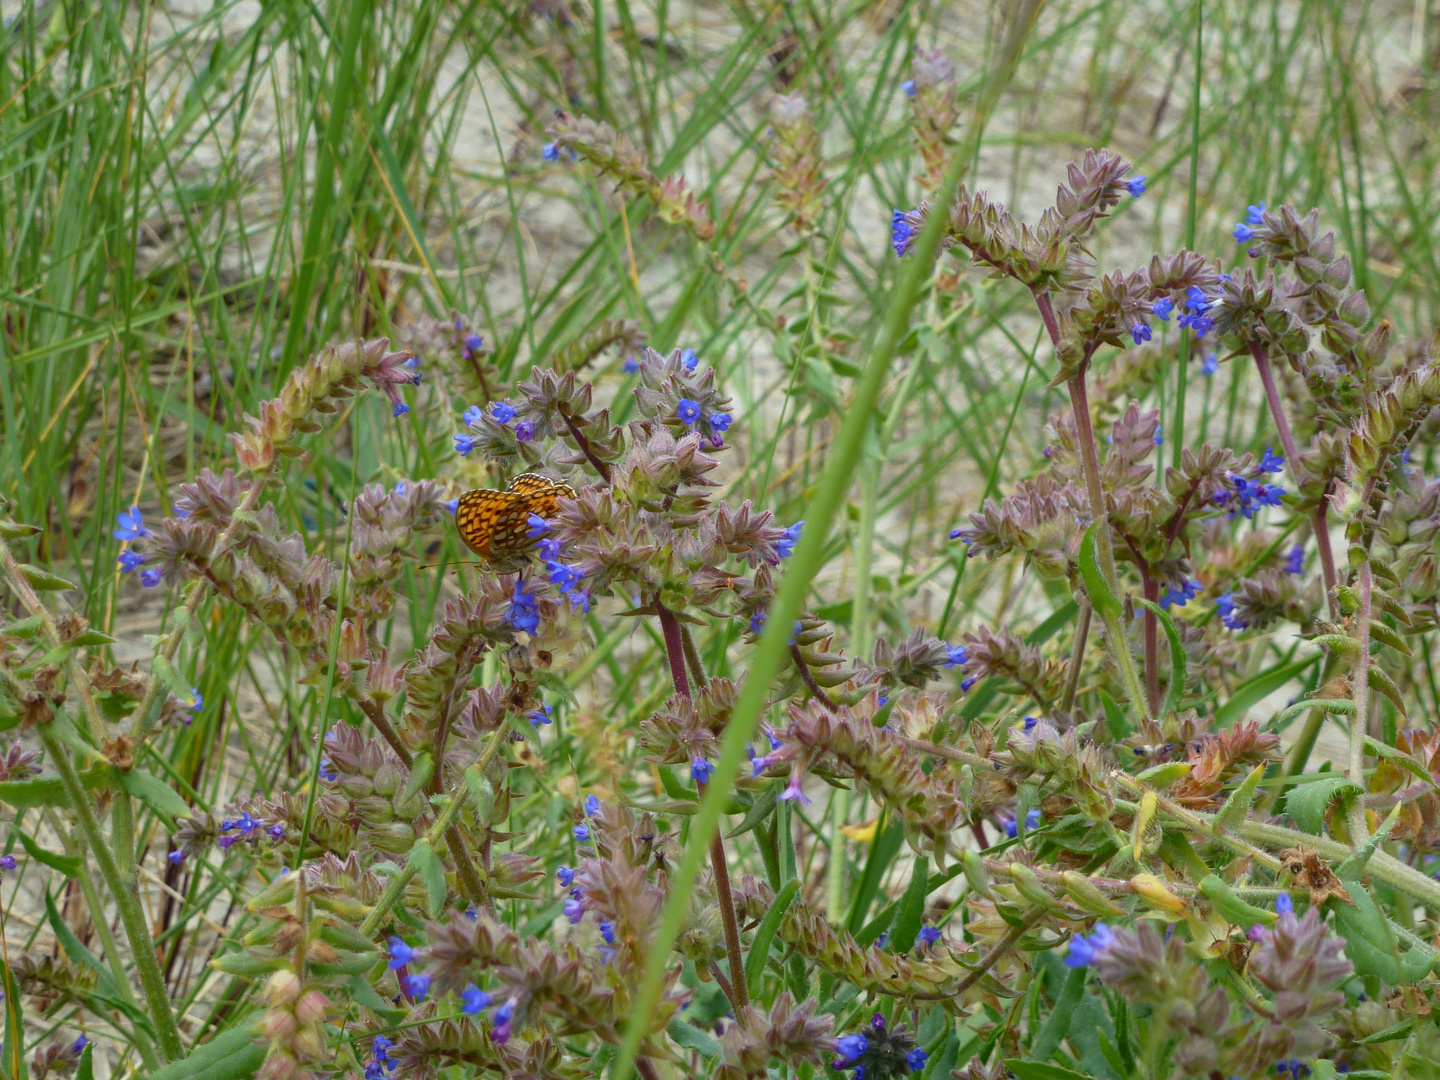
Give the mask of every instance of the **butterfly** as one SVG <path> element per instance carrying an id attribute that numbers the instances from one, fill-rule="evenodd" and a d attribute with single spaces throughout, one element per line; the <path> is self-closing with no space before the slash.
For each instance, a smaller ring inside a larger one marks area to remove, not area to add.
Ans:
<path id="1" fill-rule="evenodd" d="M 554 514 L 561 497 L 575 498 L 576 492 L 568 485 L 531 472 L 515 476 L 505 490 L 477 489 L 460 495 L 455 517 L 458 532 L 469 548 L 495 570 L 519 570 L 535 540 L 530 535 L 529 518 L 532 514 L 545 519 Z"/>

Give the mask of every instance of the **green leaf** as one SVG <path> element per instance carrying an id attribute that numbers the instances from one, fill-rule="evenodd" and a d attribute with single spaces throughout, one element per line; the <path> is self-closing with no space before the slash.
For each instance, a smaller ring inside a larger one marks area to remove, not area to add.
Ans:
<path id="1" fill-rule="evenodd" d="M 1217 708 L 1212 728 L 1218 730 L 1227 727 L 1243 717 L 1249 708 L 1291 681 L 1317 661 L 1321 654 L 1315 653 L 1308 658 L 1272 668 L 1255 676 L 1239 686 L 1227 701 Z"/>
<path id="2" fill-rule="evenodd" d="M 1118 616 L 1122 609 L 1120 602 L 1115 598 L 1098 565 L 1097 554 L 1097 531 L 1103 522 L 1096 520 L 1086 530 L 1082 539 L 1079 557 L 1079 568 L 1094 611 L 1103 619 Z"/>
<path id="3" fill-rule="evenodd" d="M 1256 766 L 1230 795 L 1215 816 L 1214 823 L 1216 828 L 1228 828 L 1238 823 L 1247 816 L 1265 771 L 1265 764 Z"/>
<path id="4" fill-rule="evenodd" d="M 47 888 L 46 897 L 47 918 L 65 954 L 74 964 L 91 968 L 98 976 L 97 985 L 101 993 L 110 997 L 119 997 L 119 991 L 111 972 L 74 934 L 61 916 Z"/>
<path id="5" fill-rule="evenodd" d="M 1305 712 L 1315 709 L 1323 710 L 1328 713 L 1353 714 L 1354 710 L 1354 701 L 1347 699 L 1305 699 L 1288 707 L 1277 716 L 1276 723 L 1284 723 Z"/>
<path id="6" fill-rule="evenodd" d="M 1397 686 L 1387 673 L 1376 664 L 1372 662 L 1367 671 L 1367 683 L 1370 688 L 1382 694 L 1390 700 L 1402 717 L 1408 717 L 1408 711 L 1403 698 Z"/>
<path id="7" fill-rule="evenodd" d="M 1130 735 L 1131 727 L 1125 713 L 1102 687 L 1099 692 L 1107 724 L 1113 741 L 1118 742 L 1122 741 Z"/>
<path id="8" fill-rule="evenodd" d="M 4 995 L 0 1005 L 5 1011 L 4 1041 L 0 1051 L 0 1066 L 12 1080 L 26 1080 L 28 1073 L 25 1059 L 24 1030 L 20 1002 L 21 996 L 17 982 L 9 965 L 0 965 L 0 979 L 3 979 Z"/>
<path id="9" fill-rule="evenodd" d="M 903 825 L 896 823 L 886 824 L 882 821 L 877 823 L 876 839 L 872 843 L 870 851 L 847 921 L 847 926 L 851 933 L 856 933 L 863 927 L 871 905 L 880 888 L 884 876 L 891 862 L 900 849 L 904 835 Z"/>
<path id="10" fill-rule="evenodd" d="M 433 756 L 427 751 L 422 750 L 413 757 L 410 773 L 404 786 L 399 803 L 407 802 L 423 790 L 435 771 L 435 762 Z"/>
<path id="11" fill-rule="evenodd" d="M 739 825 L 726 836 L 732 838 L 742 835 L 758 826 L 771 812 L 784 785 L 784 781 L 776 779 L 771 781 L 756 797 Z"/>
<path id="12" fill-rule="evenodd" d="M 147 1080 L 240 1080 L 254 1075 L 265 1058 L 267 1048 L 265 1044 L 256 1042 L 247 1017 L 234 1027 L 195 1048 L 186 1058 L 168 1065 L 151 1075 Z"/>
<path id="13" fill-rule="evenodd" d="M 0 802 L 17 809 L 39 806 L 52 806 L 69 808 L 70 804 L 60 779 L 53 777 L 42 777 L 18 781 L 0 781 Z"/>
<path id="14" fill-rule="evenodd" d="M 1081 967 L 1069 971 L 1061 992 L 1044 1024 L 1036 1035 L 1030 1047 L 1031 1057 L 1038 1062 L 1047 1062 L 1055 1053 L 1068 1031 L 1073 1013 L 1083 995 L 1088 969 Z"/>
<path id="15" fill-rule="evenodd" d="M 393 1011 L 393 1005 L 379 995 L 373 987 L 361 976 L 353 976 L 348 980 L 347 991 L 351 1000 L 360 1005 L 382 1014 Z"/>
<path id="16" fill-rule="evenodd" d="M 36 638 L 44 631 L 44 619 L 38 615 L 34 615 L 3 626 L 3 632 L 8 636 L 28 640 Z"/>
<path id="17" fill-rule="evenodd" d="M 117 639 L 92 627 L 85 630 L 69 642 L 74 646 L 97 646 L 114 644 Z"/>
<path id="18" fill-rule="evenodd" d="M 160 678 L 163 684 L 187 706 L 193 706 L 196 702 L 194 690 L 187 680 L 183 678 L 170 661 L 162 653 L 156 653 L 152 660 L 152 672 Z"/>
<path id="19" fill-rule="evenodd" d="M 410 851 L 408 861 L 415 866 L 426 886 L 428 906 L 432 917 L 437 919 L 443 910 L 448 890 L 442 862 L 424 837 L 419 837 Z"/>
<path id="20" fill-rule="evenodd" d="M 1439 786 L 1423 764 L 1411 755 L 1389 746 L 1369 736 L 1364 736 L 1364 746 L 1366 752 L 1380 758 L 1392 761 L 1404 768 L 1419 779 L 1435 786 Z"/>
<path id="21" fill-rule="evenodd" d="M 1155 614 L 1166 636 L 1169 646 L 1172 670 L 1172 676 L 1158 715 L 1162 718 L 1179 709 L 1183 695 L 1187 676 L 1187 664 L 1186 655 L 1177 629 L 1170 615 L 1157 604 L 1145 599 L 1137 598 L 1137 602 Z"/>
<path id="22" fill-rule="evenodd" d="M 130 770 L 113 770 L 116 781 L 122 789 L 164 817 L 172 819 L 188 816 L 191 807 L 180 796 L 161 780 L 139 768 Z"/>
<path id="23" fill-rule="evenodd" d="M 63 855 L 51 852 L 41 847 L 27 835 L 18 829 L 13 829 L 14 834 L 18 837 L 22 845 L 30 856 L 39 862 L 61 872 L 67 877 L 73 878 L 78 876 L 82 863 L 80 856 Z"/>
<path id="24" fill-rule="evenodd" d="M 1323 828 L 1324 817 L 1331 803 L 1338 798 L 1347 798 L 1363 795 L 1363 788 L 1343 775 L 1330 774 L 1296 786 L 1286 795 L 1285 808 L 1301 830 L 1314 835 L 1321 835 Z"/>
<path id="25" fill-rule="evenodd" d="M 922 924 L 929 879 L 927 855 L 920 855 L 915 858 L 911 881 L 899 903 L 890 940 L 893 951 L 898 954 L 907 953 L 913 946 Z"/>
<path id="26" fill-rule="evenodd" d="M 1345 954 L 1354 966 L 1357 975 L 1375 977 L 1393 986 L 1412 984 L 1425 977 L 1435 964 L 1438 955 L 1429 945 L 1393 924 L 1384 914 L 1363 884 L 1357 879 L 1342 879 L 1352 901 L 1350 905 L 1333 898 L 1325 905 L 1331 909 L 1335 930 L 1346 941 Z M 1401 940 L 1410 947 L 1401 952 Z"/>
<path id="27" fill-rule="evenodd" d="M 682 1048 L 696 1052 L 706 1059 L 714 1059 L 720 1054 L 720 1045 L 718 1041 L 702 1030 L 677 1018 L 671 1020 L 666 1030 L 668 1035 Z"/>
<path id="28" fill-rule="evenodd" d="M 87 1042 L 82 1052 L 76 1073 L 75 1080 L 94 1080 L 93 1073 L 93 1043 Z"/>
<path id="29" fill-rule="evenodd" d="M 29 564 L 19 564 L 18 568 L 22 576 L 34 589 L 42 591 L 66 591 L 73 590 L 77 587 L 67 580 L 49 572 L 42 568 Z"/>
<path id="30" fill-rule="evenodd" d="M 744 965 L 746 983 L 752 996 L 756 995 L 773 940 L 790 906 L 799 890 L 799 878 L 793 878 L 781 888 L 757 929 Z"/>
<path id="31" fill-rule="evenodd" d="M 1008 1070 L 1021 1080 L 1093 1080 L 1083 1074 L 1064 1067 L 1035 1061 L 1020 1059 L 1006 1059 L 1005 1064 Z"/>

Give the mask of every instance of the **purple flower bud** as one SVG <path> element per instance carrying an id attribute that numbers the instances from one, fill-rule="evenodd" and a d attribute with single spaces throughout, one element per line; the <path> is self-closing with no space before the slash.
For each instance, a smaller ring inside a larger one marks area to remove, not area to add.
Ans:
<path id="1" fill-rule="evenodd" d="M 15 856 L 11 855 L 6 855 L 0 858 L 0 871 L 12 871 L 16 869 L 17 863 Z"/>
<path id="2" fill-rule="evenodd" d="M 572 925 L 577 925 L 583 919 L 584 909 L 583 895 L 578 895 L 580 890 L 574 890 L 571 895 L 562 906 L 562 913 Z"/>
<path id="3" fill-rule="evenodd" d="M 185 859 L 187 854 L 184 849 L 176 849 L 168 854 L 167 859 L 173 864 L 177 865 Z"/>
<path id="4" fill-rule="evenodd" d="M 953 541 L 959 539 L 963 532 L 962 528 L 957 527 L 949 531 L 949 539 Z"/>
<path id="5" fill-rule="evenodd" d="M 143 587 L 148 588 L 152 588 L 158 586 L 163 580 L 163 570 L 157 567 L 153 567 L 141 571 L 140 580 Z"/>
<path id="6" fill-rule="evenodd" d="M 528 420 L 517 422 L 514 429 L 516 438 L 518 442 L 528 442 L 532 440 L 534 436 L 534 423 Z"/>

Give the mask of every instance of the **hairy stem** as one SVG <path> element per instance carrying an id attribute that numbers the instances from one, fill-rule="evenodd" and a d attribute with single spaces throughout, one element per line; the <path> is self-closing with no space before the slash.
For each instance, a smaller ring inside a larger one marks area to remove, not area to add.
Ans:
<path id="1" fill-rule="evenodd" d="M 184 1057 L 184 1048 L 158 960 L 154 943 L 133 878 L 127 883 L 94 815 L 89 797 L 65 750 L 44 724 L 37 729 L 49 761 L 55 768 L 74 810 L 77 822 L 116 904 L 131 950 L 163 1056 L 168 1062 Z"/>
<path id="2" fill-rule="evenodd" d="M 1364 789 L 1366 785 L 1364 773 L 1364 740 L 1368 724 L 1369 706 L 1370 629 L 1372 612 L 1373 574 L 1368 558 L 1358 569 L 1356 581 L 1361 606 L 1357 615 L 1356 636 L 1360 643 L 1360 653 L 1352 673 L 1352 692 L 1355 709 L 1350 718 L 1349 731 L 1349 760 L 1347 773 L 1350 780 Z M 1349 820 L 1352 844 L 1358 846 L 1369 836 L 1362 799 L 1354 798 L 1350 803 Z"/>
<path id="3" fill-rule="evenodd" d="M 1302 469 L 1298 449 L 1289 425 L 1274 377 L 1271 362 L 1266 350 L 1259 342 L 1251 340 L 1250 346 L 1283 449 L 1292 479 L 1298 491 L 1308 478 Z M 1326 520 L 1326 504 L 1323 497 L 1312 515 L 1312 525 L 1327 593 L 1327 607 L 1332 604 L 1331 595 L 1337 584 L 1335 565 Z M 1332 619 L 1335 614 L 1332 607 L 1330 612 Z"/>
<path id="4" fill-rule="evenodd" d="M 1158 621 L 1154 611 L 1147 608 L 1143 614 L 1145 692 L 1150 713 L 1154 715 L 1158 713 L 1160 706 L 1160 700 L 1158 644 Z M 1158 584 L 1148 571 L 1142 570 L 1144 595 L 1147 600 L 1157 603 L 1159 597 Z"/>
<path id="5" fill-rule="evenodd" d="M 793 659 L 804 683 L 813 696 L 830 712 L 837 712 L 838 706 L 815 681 L 813 675 L 808 666 L 798 645 L 791 644 L 789 648 Z"/>

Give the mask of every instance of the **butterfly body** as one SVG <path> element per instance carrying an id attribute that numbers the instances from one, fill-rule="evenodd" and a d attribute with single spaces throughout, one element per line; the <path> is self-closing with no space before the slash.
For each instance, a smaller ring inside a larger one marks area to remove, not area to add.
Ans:
<path id="1" fill-rule="evenodd" d="M 521 568 L 535 540 L 530 535 L 529 518 L 532 514 L 547 519 L 553 516 L 561 497 L 575 498 L 576 492 L 568 485 L 531 472 L 514 477 L 505 490 L 475 489 L 460 496 L 455 518 L 458 531 L 467 546 L 493 569 L 505 571 Z"/>

